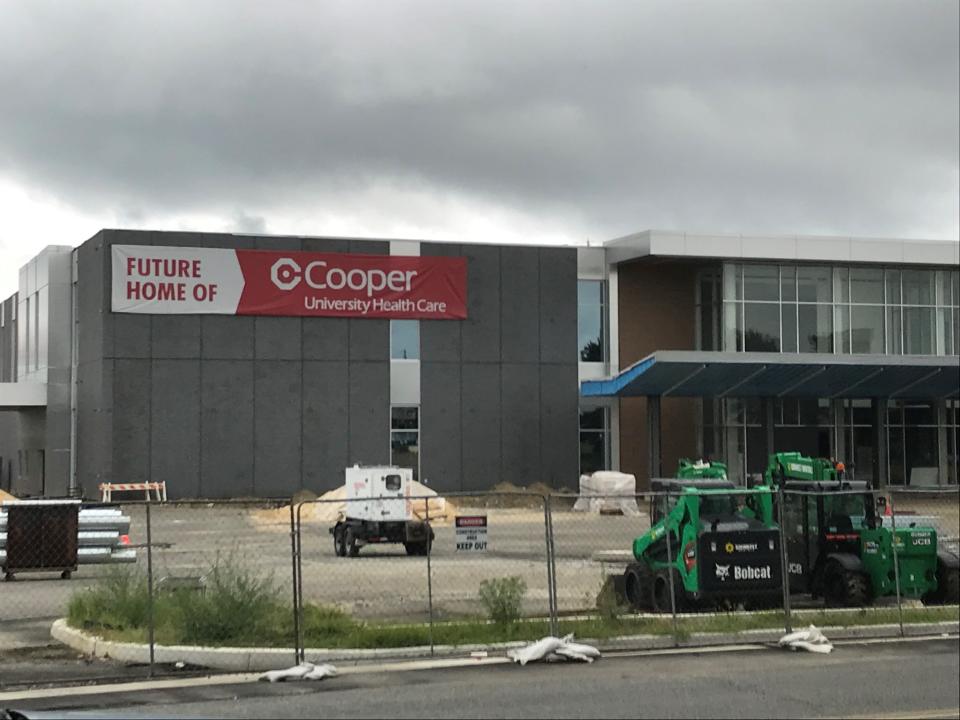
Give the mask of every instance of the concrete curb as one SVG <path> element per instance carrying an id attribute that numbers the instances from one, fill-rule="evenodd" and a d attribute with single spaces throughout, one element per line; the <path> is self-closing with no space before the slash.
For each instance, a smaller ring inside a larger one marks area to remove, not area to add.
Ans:
<path id="1" fill-rule="evenodd" d="M 292 666 L 295 662 L 292 649 L 183 646 L 155 645 L 155 662 L 163 664 L 184 663 L 213 669 L 237 672 L 259 672 Z M 307 662 L 352 664 L 393 659 L 443 658 L 460 657 L 475 652 L 503 652 L 528 645 L 523 641 L 483 645 L 435 646 L 432 656 L 428 646 L 363 650 L 359 649 L 306 649 L 305 655 Z M 59 619 L 51 626 L 51 636 L 58 641 L 88 656 L 112 659 L 127 663 L 148 664 L 150 659 L 149 644 L 109 641 L 68 626 L 65 619 Z M 679 647 L 691 650 L 706 646 L 775 643 L 784 633 L 778 630 L 749 630 L 736 633 L 695 633 L 680 643 Z M 577 638 L 604 650 L 649 650 L 674 648 L 673 637 L 666 635 L 635 635 L 598 640 L 586 638 Z M 856 639 L 899 634 L 899 624 L 821 628 L 830 639 Z M 907 627 L 915 634 L 960 633 L 960 622 L 944 622 L 911 624 Z"/>

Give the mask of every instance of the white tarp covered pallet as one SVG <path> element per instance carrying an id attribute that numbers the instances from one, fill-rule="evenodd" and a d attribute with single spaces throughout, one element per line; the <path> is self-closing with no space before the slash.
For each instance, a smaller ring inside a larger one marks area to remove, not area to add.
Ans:
<path id="1" fill-rule="evenodd" d="M 580 496 L 573 507 L 573 511 L 598 513 L 605 511 L 620 511 L 625 515 L 635 516 L 640 514 L 636 499 L 636 480 L 634 475 L 612 471 L 598 471 L 588 475 L 580 475 Z"/>

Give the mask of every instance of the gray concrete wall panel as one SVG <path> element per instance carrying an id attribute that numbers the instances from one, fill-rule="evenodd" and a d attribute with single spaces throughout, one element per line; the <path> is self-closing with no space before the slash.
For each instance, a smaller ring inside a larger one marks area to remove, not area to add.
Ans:
<path id="1" fill-rule="evenodd" d="M 103 245 L 103 233 L 99 233 L 78 248 L 78 282 L 81 289 L 78 299 L 78 326 L 79 338 L 78 357 L 80 363 L 95 361 L 112 356 L 112 346 L 109 353 L 105 353 L 103 329 L 104 303 L 104 288 L 108 278 L 104 278 Z"/>
<path id="2" fill-rule="evenodd" d="M 461 367 L 462 376 L 461 387 L 462 467 L 463 490 L 488 489 L 500 481 L 501 435 L 501 366 L 496 364 L 464 363 Z"/>
<path id="3" fill-rule="evenodd" d="M 515 247 L 503 247 L 501 251 L 501 357 L 503 362 L 539 362 L 539 251 L 535 248 Z"/>
<path id="4" fill-rule="evenodd" d="M 254 324 L 255 318 L 248 316 L 208 315 L 201 318 L 201 333 L 202 355 L 204 360 L 239 359 L 248 360 L 254 358 Z"/>
<path id="5" fill-rule="evenodd" d="M 421 360 L 434 362 L 460 362 L 462 350 L 461 332 L 463 323 L 459 321 L 443 320 L 421 320 L 420 325 Z M 458 244 L 424 243 L 420 247 L 421 256 L 457 257 L 462 254 L 462 246 Z M 468 283 L 467 291 L 468 297 L 468 317 L 470 313 L 469 303 L 470 297 L 470 288 Z"/>
<path id="6" fill-rule="evenodd" d="M 502 386 L 500 479 L 523 487 L 539 481 L 540 451 L 540 385 L 539 366 L 535 364 L 511 364 L 503 363 L 501 378 Z"/>
<path id="7" fill-rule="evenodd" d="M 351 362 L 349 370 L 349 435 L 348 464 L 357 463 L 367 465 L 386 463 L 390 461 L 389 442 L 390 418 L 389 413 L 389 362 Z"/>
<path id="8" fill-rule="evenodd" d="M 539 358 L 541 362 L 566 364 L 577 360 L 577 255 L 575 249 L 541 249 L 539 254 L 540 264 L 540 303 L 540 349 Z"/>
<path id="9" fill-rule="evenodd" d="M 254 362 L 254 419 L 255 435 L 254 494 L 260 497 L 276 497 L 290 494 L 301 488 L 301 451 L 302 365 L 301 361 L 263 360 Z"/>
<path id="10" fill-rule="evenodd" d="M 389 321 L 377 319 L 349 319 L 349 358 L 351 362 L 389 361 Z"/>
<path id="11" fill-rule="evenodd" d="M 303 487 L 319 494 L 343 484 L 344 470 L 349 464 L 348 451 L 349 439 L 347 419 L 349 415 L 348 374 L 349 370 L 346 362 L 331 362 L 303 361 L 303 417 L 302 436 L 303 458 Z"/>
<path id="12" fill-rule="evenodd" d="M 94 362 L 84 363 L 78 366 L 78 404 L 77 451 L 78 483 L 88 497 L 97 495 L 97 483 L 112 480 L 113 442 L 113 425 L 112 414 L 113 392 L 112 381 L 114 360 L 107 359 Z"/>
<path id="13" fill-rule="evenodd" d="M 192 359 L 199 358 L 201 354 L 201 316 L 195 315 L 153 315 L 151 325 L 151 339 L 152 357 L 156 359 Z"/>
<path id="14" fill-rule="evenodd" d="M 278 360 L 301 360 L 301 317 L 256 317 L 255 322 L 255 355 L 257 359 Z"/>
<path id="15" fill-rule="evenodd" d="M 467 259 L 467 270 L 468 318 L 461 322 L 462 358 L 469 362 L 501 362 L 500 338 L 501 302 L 500 248 L 495 246 L 463 245 L 463 254 Z"/>
<path id="16" fill-rule="evenodd" d="M 196 360 L 172 360 L 154 359 L 152 364 L 150 419 L 151 423 L 150 444 L 150 468 L 152 481 L 166 481 L 168 497 L 196 497 L 200 495 L 200 397 L 200 362 Z M 115 463 L 119 458 L 119 453 L 115 447 Z"/>
<path id="17" fill-rule="evenodd" d="M 114 387 L 113 394 L 116 404 L 112 416 L 113 452 L 112 482 L 143 482 L 151 479 L 150 445 L 151 426 L 154 420 L 151 410 L 151 361 L 138 359 L 118 359 L 114 361 L 113 383 Z"/>
<path id="18" fill-rule="evenodd" d="M 152 355 L 152 316 L 133 314 L 114 314 L 113 319 L 113 356 L 119 358 L 142 359 L 149 359 Z"/>
<path id="19" fill-rule="evenodd" d="M 575 491 L 578 487 L 579 447 L 579 423 L 578 402 L 579 396 L 577 364 L 563 365 L 540 365 L 541 428 L 540 479 L 551 487 L 558 488 L 565 487 Z"/>
<path id="20" fill-rule="evenodd" d="M 317 360 L 346 361 L 348 356 L 348 335 L 350 327 L 348 318 L 311 318 L 307 317 L 302 319 L 302 356 L 304 360 Z"/>
<path id="21" fill-rule="evenodd" d="M 201 496 L 214 498 L 229 497 L 248 497 L 254 495 L 254 364 L 250 361 L 207 360 L 203 363 L 200 394 L 201 412 Z"/>
<path id="22" fill-rule="evenodd" d="M 430 389 L 421 394 L 420 441 L 422 455 L 421 464 L 421 476 L 428 481 L 430 487 L 437 491 L 459 491 L 462 487 L 462 466 L 461 459 L 462 445 L 461 422 L 461 367 L 459 363 L 421 362 L 421 387 Z"/>

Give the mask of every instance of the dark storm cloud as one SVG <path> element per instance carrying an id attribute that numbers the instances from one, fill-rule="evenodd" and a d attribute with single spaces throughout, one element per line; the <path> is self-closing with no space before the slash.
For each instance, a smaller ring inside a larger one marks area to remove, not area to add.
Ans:
<path id="1" fill-rule="evenodd" d="M 893 235 L 958 233 L 958 5 L 954 2 L 777 3 L 353 2 L 336 3 L 20 3 L 0 5 L 0 174 L 49 191 L 79 207 L 139 218 L 162 212 L 219 212 L 245 229 L 271 225 L 270 208 L 296 205 L 328 212 L 360 202 L 369 188 L 381 185 L 475 201 L 536 217 L 570 219 L 571 235 L 600 238 L 647 227 Z M 368 215 L 389 225 L 386 208 L 368 207 Z"/>

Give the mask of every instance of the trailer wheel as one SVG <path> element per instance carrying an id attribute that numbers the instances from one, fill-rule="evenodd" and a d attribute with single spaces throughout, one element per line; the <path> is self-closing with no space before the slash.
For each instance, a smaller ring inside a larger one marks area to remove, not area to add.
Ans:
<path id="1" fill-rule="evenodd" d="M 866 575 L 857 572 L 846 570 L 837 560 L 831 560 L 823 569 L 823 592 L 825 604 L 829 606 L 864 607 L 869 605 L 869 595 Z"/>
<path id="2" fill-rule="evenodd" d="M 350 557 L 357 557 L 359 553 L 359 547 L 357 544 L 357 540 L 353 528 L 347 527 L 345 534 L 345 539 L 344 541 L 347 555 Z"/>
<path id="3" fill-rule="evenodd" d="M 346 545 L 344 535 L 344 528 L 338 523 L 334 529 L 333 535 L 335 554 L 339 557 L 345 557 L 347 553 Z"/>
<path id="4" fill-rule="evenodd" d="M 65 580 L 69 580 L 71 577 L 72 573 L 68 570 L 64 570 L 63 572 L 62 570 L 60 577 Z"/>
<path id="5" fill-rule="evenodd" d="M 14 574 L 11 572 L 5 572 L 4 577 L 4 581 L 9 582 L 13 581 L 15 578 Z"/>

